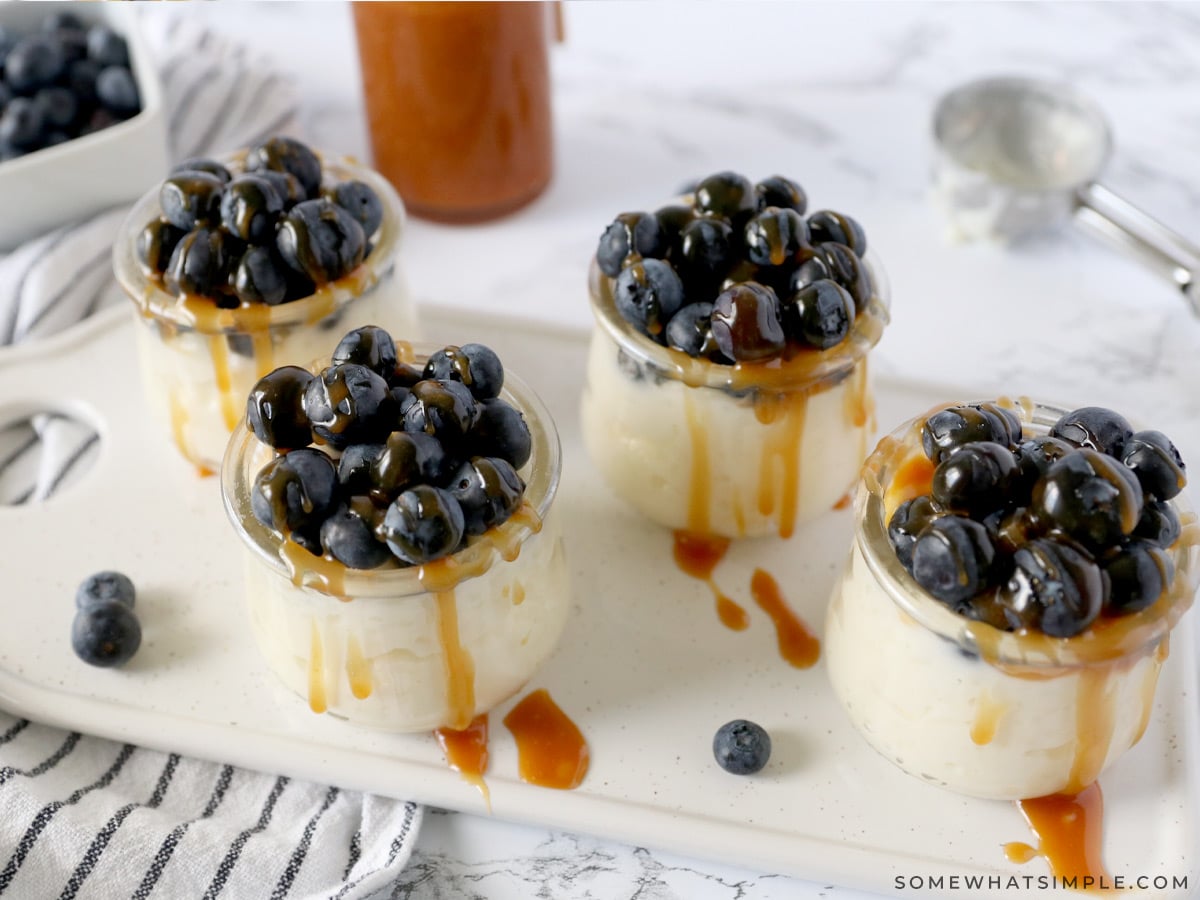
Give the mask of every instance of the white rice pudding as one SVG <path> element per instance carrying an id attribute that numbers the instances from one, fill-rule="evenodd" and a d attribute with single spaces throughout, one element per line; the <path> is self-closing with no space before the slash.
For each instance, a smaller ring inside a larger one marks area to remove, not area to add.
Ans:
<path id="1" fill-rule="evenodd" d="M 859 314 L 848 340 L 828 351 L 804 350 L 791 357 L 758 364 L 719 365 L 657 344 L 627 325 L 614 306 L 609 282 L 593 263 L 590 281 L 592 308 L 598 325 L 593 332 L 581 408 L 583 436 L 591 459 L 615 493 L 652 521 L 676 530 L 734 538 L 792 534 L 797 525 L 829 511 L 854 483 L 874 429 L 874 401 L 867 373 L 867 352 L 878 342 L 888 318 L 888 291 L 881 268 L 867 256 L 875 291 L 870 305 Z"/>
<path id="2" fill-rule="evenodd" d="M 1159 601 L 1137 614 L 1099 620 L 1076 638 L 1053 638 L 1040 633 L 1008 632 L 962 618 L 922 590 L 895 557 L 885 527 L 897 505 L 927 490 L 932 468 L 921 449 L 919 417 L 883 440 L 864 468 L 855 503 L 857 523 L 854 547 L 827 614 L 824 650 L 833 689 L 856 727 L 876 750 L 910 774 L 963 794 L 996 799 L 1024 799 L 1084 789 L 1141 738 L 1150 718 L 1159 670 L 1168 653 L 1169 631 L 1191 604 L 1200 578 L 1200 525 L 1174 501 L 1185 525 L 1182 538 L 1169 550 L 1176 567 L 1175 579 Z M 1026 433 L 1043 433 L 1065 411 L 1025 404 L 1011 406 L 1022 418 Z"/>
<path id="3" fill-rule="evenodd" d="M 523 505 L 508 521 L 473 539 L 460 553 L 419 567 L 352 570 L 327 557 L 317 557 L 261 526 L 250 509 L 250 490 L 257 472 L 275 455 L 242 425 L 230 443 L 221 481 L 226 509 L 246 548 L 246 602 L 253 633 L 269 668 L 316 713 L 327 712 L 362 726 L 399 733 L 465 726 L 521 689 L 550 655 L 562 634 L 570 604 L 570 583 L 559 516 L 552 506 L 561 468 L 557 433 L 541 401 L 509 374 L 502 396 L 524 413 L 533 437 L 533 456 L 520 473 L 527 483 Z"/>
<path id="4" fill-rule="evenodd" d="M 382 326 L 400 339 L 416 338 L 416 313 L 399 265 L 399 246 L 404 223 L 404 207 L 388 183 L 370 170 L 346 161 L 322 159 L 326 181 L 361 180 L 371 185 L 385 207 L 382 225 L 372 237 L 373 249 L 360 266 L 345 277 L 320 287 L 309 297 L 277 306 L 253 304 L 234 309 L 219 309 L 211 298 L 170 295 L 142 269 L 136 257 L 136 239 L 141 230 L 160 214 L 157 188 L 142 198 L 127 217 L 114 246 L 114 269 L 118 280 L 134 304 L 135 327 L 145 399 L 152 416 L 168 431 L 183 455 L 205 472 L 218 470 L 230 435 L 245 412 L 246 399 L 257 380 L 280 365 L 306 365 L 329 352 L 330 344 L 347 331 L 369 324 Z M 241 153 L 224 161 L 239 169 Z"/>

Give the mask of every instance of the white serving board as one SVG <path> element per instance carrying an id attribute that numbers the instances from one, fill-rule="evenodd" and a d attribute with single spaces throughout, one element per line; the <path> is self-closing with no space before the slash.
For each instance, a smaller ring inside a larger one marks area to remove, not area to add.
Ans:
<path id="1" fill-rule="evenodd" d="M 780 659 L 771 622 L 749 598 L 750 573 L 760 565 L 778 578 L 793 609 L 820 634 L 826 599 L 849 545 L 850 512 L 832 512 L 786 541 L 741 542 L 716 571 L 716 582 L 750 612 L 751 627 L 737 634 L 720 625 L 708 587 L 676 571 L 669 532 L 641 521 L 609 494 L 583 452 L 577 413 L 588 335 L 493 316 L 426 308 L 425 337 L 436 342 L 486 341 L 543 396 L 558 423 L 566 459 L 560 494 L 574 591 L 573 611 L 559 650 L 529 687 L 545 687 L 584 732 L 592 751 L 591 769 L 580 789 L 564 792 L 533 787 L 518 780 L 515 744 L 500 721 L 512 702 L 492 712 L 490 785 L 493 815 L 883 893 L 896 891 L 895 876 L 990 874 L 1041 875 L 1048 871 L 1040 858 L 1022 867 L 1005 861 L 1003 843 L 1033 840 L 1013 804 L 961 798 L 910 778 L 879 757 L 854 732 L 828 687 L 824 666 L 798 671 Z M 55 408 L 93 421 L 101 435 L 100 457 L 80 482 L 40 506 L 0 508 L 0 708 L 48 723 L 161 749 L 477 813 L 488 812 L 478 792 L 447 768 L 432 735 L 379 735 L 312 712 L 268 673 L 252 642 L 241 598 L 242 549 L 224 517 L 217 478 L 199 479 L 143 412 L 129 313 L 116 309 L 49 341 L 0 353 L 0 424 L 34 410 Z M 1176 633 L 1159 686 L 1154 717 L 1143 741 L 1103 777 L 1107 862 L 1113 874 L 1186 876 L 1198 884 L 1198 720 L 1193 616 Z M 123 569 L 137 582 L 144 643 L 137 657 L 121 671 L 91 669 L 74 658 L 68 640 L 75 587 L 88 573 L 105 568 Z M 736 717 L 753 718 L 771 732 L 775 751 L 766 771 L 750 779 L 729 775 L 714 765 L 710 745 L 715 728 Z M 876 386 L 882 430 L 938 402 L 964 398 L 954 390 L 880 379 Z"/>

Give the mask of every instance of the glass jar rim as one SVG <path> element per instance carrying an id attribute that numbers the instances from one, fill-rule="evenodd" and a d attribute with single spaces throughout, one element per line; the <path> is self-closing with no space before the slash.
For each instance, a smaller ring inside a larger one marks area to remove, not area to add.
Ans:
<path id="1" fill-rule="evenodd" d="M 486 573 L 497 560 L 499 543 L 516 548 L 541 531 L 541 524 L 548 516 L 561 479 L 562 458 L 561 445 L 556 425 L 542 399 L 521 379 L 506 369 L 500 397 L 512 404 L 524 417 L 531 432 L 531 456 L 523 469 L 526 486 L 523 501 L 533 509 L 532 518 L 516 515 L 470 542 L 466 548 L 428 565 L 440 572 L 431 578 L 426 566 L 389 567 L 365 570 L 340 567 L 341 590 L 333 591 L 318 580 L 301 579 L 304 586 L 337 598 L 391 598 L 397 600 L 452 588 L 453 584 Z M 256 519 L 251 508 L 250 489 L 257 470 L 249 470 L 254 454 L 268 448 L 249 430 L 244 415 L 228 443 L 220 473 L 222 498 L 226 513 L 243 544 L 252 551 L 255 557 L 281 577 L 293 581 L 293 574 L 280 552 L 284 540 Z M 401 361 L 421 363 L 443 346 L 396 342 Z M 328 358 L 309 366 L 310 371 L 317 372 L 329 364 Z M 326 565 L 342 565 L 323 560 Z"/>
<path id="2" fill-rule="evenodd" d="M 871 248 L 861 259 L 870 276 L 873 289 L 870 302 L 858 315 L 847 339 L 828 350 L 804 349 L 793 360 L 773 359 L 762 363 L 725 365 L 698 358 L 660 344 L 638 331 L 619 314 L 608 287 L 609 278 L 601 271 L 594 255 L 590 262 L 588 280 L 591 306 L 594 318 L 623 352 L 662 376 L 680 381 L 690 387 L 705 387 L 734 392 L 757 389 L 784 393 L 811 390 L 825 383 L 839 381 L 877 344 L 890 320 L 890 284 L 883 266 Z"/>
<path id="3" fill-rule="evenodd" d="M 374 236 L 372 251 L 353 272 L 317 288 L 312 294 L 294 301 L 273 306 L 259 303 L 233 309 L 220 309 L 208 298 L 181 298 L 165 290 L 159 282 L 148 275 L 136 257 L 137 235 L 160 214 L 158 183 L 133 205 L 118 230 L 112 253 L 113 272 L 119 285 L 144 316 L 181 328 L 207 334 L 250 334 L 265 331 L 274 327 L 316 323 L 373 288 L 396 263 L 407 220 L 406 208 L 391 184 L 378 173 L 349 156 L 329 154 L 314 150 L 322 165 L 322 176 L 334 175 L 338 181 L 355 180 L 364 182 L 379 196 L 384 216 Z M 226 166 L 242 168 L 248 151 L 243 149 L 213 158 Z M 186 300 L 203 301 L 192 308 Z"/>
<path id="4" fill-rule="evenodd" d="M 1071 638 L 1057 638 L 1038 632 L 1007 632 L 986 623 L 966 619 L 926 592 L 898 560 L 888 537 L 885 496 L 897 463 L 910 459 L 914 448 L 919 448 L 921 427 L 927 416 L 948 406 L 994 403 L 1017 414 L 1028 437 L 1044 434 L 1069 409 L 1040 403 L 1024 397 L 1002 399 L 940 404 L 928 412 L 908 420 L 882 439 L 864 465 L 855 501 L 855 542 L 876 582 L 895 605 L 913 620 L 972 656 L 980 656 L 1003 670 L 1032 677 L 1109 662 L 1148 652 L 1161 642 L 1192 604 L 1200 581 L 1200 535 L 1189 538 L 1186 527 L 1183 535 L 1168 551 L 1175 566 L 1175 579 L 1158 602 L 1141 611 L 1104 620 L 1104 629 L 1090 628 Z M 1190 504 L 1181 494 L 1169 502 L 1184 522 L 1193 516 Z"/>

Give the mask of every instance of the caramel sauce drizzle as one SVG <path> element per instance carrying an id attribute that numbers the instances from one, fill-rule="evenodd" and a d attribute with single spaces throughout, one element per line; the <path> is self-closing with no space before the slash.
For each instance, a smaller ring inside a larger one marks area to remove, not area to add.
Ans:
<path id="1" fill-rule="evenodd" d="M 526 695 L 505 717 L 503 723 L 513 735 L 517 745 L 519 775 L 524 782 L 544 787 L 565 790 L 577 788 L 586 776 L 590 763 L 590 749 L 578 727 L 558 706 L 543 688 Z"/>
<path id="2" fill-rule="evenodd" d="M 780 655 L 787 663 L 795 668 L 804 669 L 810 668 L 817 662 L 820 652 L 820 641 L 800 618 L 791 611 L 776 580 L 762 568 L 754 570 L 751 581 L 751 593 L 759 607 L 767 613 L 775 626 Z"/>
<path id="3" fill-rule="evenodd" d="M 674 532 L 674 559 L 679 569 L 687 575 L 705 582 L 713 593 L 719 620 L 729 629 L 739 631 L 746 629 L 749 623 L 746 611 L 718 588 L 712 576 L 716 567 L 728 551 L 731 541 L 727 538 L 678 531 Z"/>
<path id="4" fill-rule="evenodd" d="M 459 632 L 456 600 L 454 591 L 439 591 L 436 596 L 438 610 L 439 634 L 443 653 L 446 681 L 447 704 L 450 710 L 450 727 L 462 730 L 470 724 L 475 711 L 474 664 L 469 652 L 462 646 Z"/>
<path id="5" fill-rule="evenodd" d="M 313 712 L 319 714 L 324 713 L 327 708 L 327 701 L 325 687 L 324 654 L 320 634 L 315 619 L 311 624 L 311 635 L 309 669 L 309 705 Z"/>
<path id="6" fill-rule="evenodd" d="M 982 694 L 979 699 L 974 720 L 970 730 L 970 738 L 975 745 L 982 746 L 989 744 L 994 740 L 1001 720 L 1007 709 L 1003 703 L 997 701 L 988 694 Z"/>
<path id="7" fill-rule="evenodd" d="M 225 337 L 222 333 L 210 336 L 209 342 L 217 389 L 219 393 L 222 416 L 227 429 L 232 432 L 238 424 L 239 419 L 237 403 L 234 397 L 229 366 L 229 352 Z"/>
<path id="8" fill-rule="evenodd" d="M 346 659 L 346 672 L 353 697 L 360 699 L 366 699 L 372 692 L 373 687 L 371 662 L 364 655 L 360 644 L 356 635 L 350 635 L 347 642 Z"/>
<path id="9" fill-rule="evenodd" d="M 690 392 L 684 391 L 684 405 L 692 453 L 687 516 L 688 530 L 694 533 L 706 533 L 709 529 L 710 485 L 711 476 L 707 435 L 705 423 L 701 421 Z"/>
<path id="10" fill-rule="evenodd" d="M 344 579 L 346 570 L 344 565 L 332 558 L 316 556 L 289 539 L 285 539 L 280 542 L 279 553 L 289 572 L 293 584 L 298 587 L 312 587 L 347 603 L 351 599 L 345 595 Z"/>
<path id="11" fill-rule="evenodd" d="M 851 504 L 853 498 L 851 492 L 847 491 L 835 502 L 832 508 L 836 511 L 846 510 Z"/>
<path id="12" fill-rule="evenodd" d="M 901 464 L 893 476 L 884 496 L 885 514 L 889 519 L 896 509 L 905 502 L 927 493 L 931 491 L 935 465 L 923 453 L 918 454 L 913 453 Z"/>
<path id="13" fill-rule="evenodd" d="M 1141 697 L 1142 707 L 1141 716 L 1131 746 L 1137 744 L 1144 735 L 1153 713 L 1155 693 L 1159 674 L 1162 666 L 1169 654 L 1169 633 L 1161 641 L 1154 654 L 1154 664 L 1147 667 L 1144 673 L 1141 688 Z"/>
<path id="14" fill-rule="evenodd" d="M 187 410 L 174 394 L 169 394 L 169 413 L 173 438 L 182 455 L 195 465 L 198 475 L 202 478 L 210 477 L 215 474 L 214 470 L 196 461 L 188 443 L 185 430 L 189 417 Z"/>
<path id="15" fill-rule="evenodd" d="M 1046 859 L 1053 874 L 1060 877 L 1091 877 L 1098 883 L 1112 880 L 1103 863 L 1103 798 L 1099 783 L 1092 783 L 1075 793 L 1065 793 L 1017 801 L 1017 805 L 1038 841 L 1037 853 Z M 1005 846 L 1006 856 L 1015 861 L 1026 861 L 1033 856 L 1024 854 L 1034 849 L 1025 844 L 1016 843 Z"/>
<path id="16" fill-rule="evenodd" d="M 1019 864 L 1023 864 L 1028 862 L 1040 855 L 1036 848 L 1024 842 L 1009 842 L 1003 845 L 1003 849 L 1006 857 L 1009 861 Z"/>
<path id="17" fill-rule="evenodd" d="M 490 812 L 491 806 L 489 789 L 483 777 L 489 766 L 489 722 L 487 713 L 482 713 L 471 720 L 465 728 L 458 730 L 446 727 L 435 729 L 434 734 L 450 768 L 459 773 L 464 780 L 479 790 Z"/>

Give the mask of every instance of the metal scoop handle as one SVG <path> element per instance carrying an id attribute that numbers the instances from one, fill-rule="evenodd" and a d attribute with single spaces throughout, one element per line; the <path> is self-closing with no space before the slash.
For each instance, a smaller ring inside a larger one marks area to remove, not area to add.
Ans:
<path id="1" fill-rule="evenodd" d="M 1195 315 L 1200 317 L 1200 248 L 1100 184 L 1093 182 L 1079 189 L 1077 195 L 1076 221 L 1130 253 L 1164 276 L 1179 288 Z"/>

